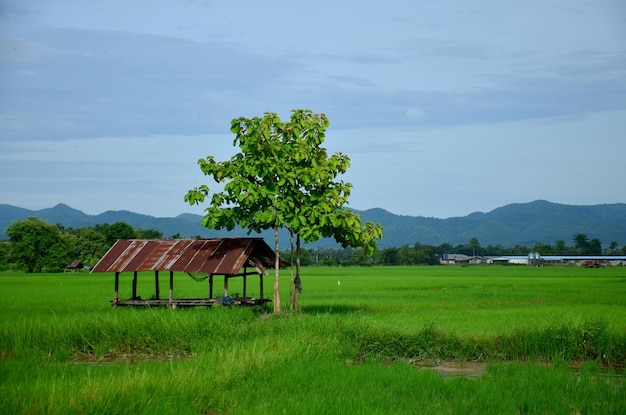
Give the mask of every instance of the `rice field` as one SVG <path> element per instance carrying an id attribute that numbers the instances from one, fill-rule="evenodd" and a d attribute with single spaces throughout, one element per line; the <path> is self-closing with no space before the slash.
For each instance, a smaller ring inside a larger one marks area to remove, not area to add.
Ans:
<path id="1" fill-rule="evenodd" d="M 267 414 L 290 413 L 444 414 L 471 413 L 626 413 L 626 393 L 622 374 L 626 359 L 626 267 L 603 268 L 502 266 L 436 267 L 304 268 L 300 311 L 273 315 L 270 309 L 221 307 L 188 309 L 110 307 L 108 301 L 113 298 L 113 275 L 79 273 L 49 274 L 0 273 L 0 413 L 88 413 Z M 175 277 L 175 297 L 207 295 L 207 286 L 179 273 Z M 152 273 L 139 274 L 138 294 L 146 299 L 155 293 Z M 121 274 L 120 297 L 130 297 L 132 275 Z M 282 303 L 289 303 L 288 270 L 281 275 Z M 242 292 L 241 279 L 229 281 L 230 293 Z M 258 283 L 248 281 L 248 295 L 258 295 Z M 271 297 L 272 277 L 265 280 L 265 295 Z M 162 281 L 161 293 L 167 292 L 167 281 Z"/>

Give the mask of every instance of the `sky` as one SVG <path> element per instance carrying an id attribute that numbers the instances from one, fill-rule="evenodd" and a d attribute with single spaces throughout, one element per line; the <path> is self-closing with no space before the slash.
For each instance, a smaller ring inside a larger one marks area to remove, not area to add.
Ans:
<path id="1" fill-rule="evenodd" d="M 360 210 L 382 208 L 399 215 L 445 218 L 490 211 L 506 204 L 544 200 L 576 206 L 626 202 L 626 3 L 622 0 L 463 1 L 459 0 L 316 1 L 88 0 L 0 0 L 0 203 L 36 210 L 64 203 L 91 215 L 111 210 L 125 210 L 166 218 L 186 212 L 201 214 L 205 206 L 190 206 L 183 201 L 186 191 L 203 183 L 218 191 L 211 178 L 202 175 L 196 160 L 210 155 L 224 161 L 238 152 L 229 124 L 233 118 L 261 116 L 269 110 L 287 121 L 293 108 L 327 114 L 330 124 L 323 147 L 349 155 L 352 165 L 340 179 L 353 184 L 349 207 Z"/>

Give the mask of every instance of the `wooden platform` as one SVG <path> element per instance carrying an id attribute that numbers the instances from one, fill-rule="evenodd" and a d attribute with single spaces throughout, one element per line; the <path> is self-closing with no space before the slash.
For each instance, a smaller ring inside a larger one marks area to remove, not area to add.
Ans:
<path id="1" fill-rule="evenodd" d="M 111 306 L 115 307 L 120 306 L 141 306 L 158 307 L 167 306 L 172 308 L 185 307 L 201 307 L 224 306 L 262 306 L 266 303 L 272 301 L 268 299 L 262 299 L 247 297 L 237 297 L 231 299 L 233 302 L 223 302 L 223 298 L 215 298 L 211 299 L 203 298 L 183 298 L 170 300 L 168 299 L 152 299 L 146 300 L 142 299 L 114 300 L 110 301 Z"/>

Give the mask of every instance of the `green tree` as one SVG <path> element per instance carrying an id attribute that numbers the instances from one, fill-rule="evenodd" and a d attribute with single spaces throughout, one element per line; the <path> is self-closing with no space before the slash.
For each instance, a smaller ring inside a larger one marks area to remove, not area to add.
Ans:
<path id="1" fill-rule="evenodd" d="M 112 224 L 105 223 L 103 224 L 99 224 L 95 226 L 95 230 L 101 233 L 105 236 L 107 243 L 111 246 L 119 239 L 134 239 L 138 238 L 137 233 L 133 227 L 129 224 L 123 221 L 119 221 Z"/>
<path id="2" fill-rule="evenodd" d="M 617 242 L 616 241 L 612 241 L 609 245 L 607 252 L 608 255 L 618 255 L 619 253 L 619 246 Z"/>
<path id="3" fill-rule="evenodd" d="M 162 232 L 155 229 L 147 229 L 137 228 L 135 231 L 138 239 L 159 239 L 163 238 L 163 234 Z"/>
<path id="4" fill-rule="evenodd" d="M 541 254 L 543 256 L 550 255 L 554 255 L 555 253 L 553 246 L 550 245 L 545 243 L 539 242 L 537 242 L 530 247 L 531 252 L 537 252 Z"/>
<path id="5" fill-rule="evenodd" d="M 232 230 L 237 224 L 251 233 L 273 228 L 275 240 L 274 312 L 280 312 L 279 277 L 279 247 L 278 232 L 280 228 L 287 228 L 296 238 L 296 277 L 292 282 L 299 283 L 300 239 L 309 242 L 331 236 L 344 246 L 362 246 L 369 251 L 375 248 L 376 242 L 382 235 L 382 228 L 372 223 L 360 224 L 360 216 L 345 208 L 351 184 L 334 181 L 338 174 L 343 174 L 349 165 L 349 158 L 339 153 L 328 157 L 325 149 L 321 147 L 328 122 L 324 114 L 317 115 L 308 110 L 293 110 L 290 122 L 283 123 L 275 113 L 265 113 L 263 117 L 246 118 L 242 117 L 232 120 L 231 130 L 236 136 L 233 144 L 242 150 L 227 161 L 217 162 L 212 155 L 198 162 L 203 173 L 218 182 L 224 182 L 223 191 L 213 193 L 201 225 L 208 228 Z M 189 191 L 185 196 L 185 200 L 192 205 L 203 202 L 210 193 L 208 186 L 202 185 Z"/>
<path id="6" fill-rule="evenodd" d="M 281 197 L 283 201 L 285 225 L 296 240 L 296 274 L 290 290 L 290 304 L 292 309 L 297 309 L 298 296 L 301 288 L 300 268 L 301 260 L 301 240 L 310 243 L 325 237 L 332 237 L 344 248 L 361 247 L 368 256 L 375 251 L 378 241 L 382 236 L 382 226 L 368 221 L 361 227 L 361 216 L 346 208 L 352 185 L 336 178 L 346 172 L 350 164 L 350 160 L 346 154 L 336 153 L 329 156 L 326 149 L 322 147 L 329 122 L 324 114 L 314 114 L 309 110 L 293 110 L 290 120 L 282 125 L 279 138 L 281 147 L 287 149 L 285 162 L 287 167 L 281 187 Z M 350 261 L 349 257 L 342 260 Z"/>
<path id="7" fill-rule="evenodd" d="M 439 263 L 439 259 L 435 250 L 432 246 L 424 245 L 420 245 L 416 250 L 416 260 L 418 264 L 435 265 Z"/>
<path id="8" fill-rule="evenodd" d="M 28 273 L 39 272 L 45 269 L 49 271 L 60 271 L 71 259 L 71 253 L 73 249 L 73 240 L 71 236 L 61 232 L 59 228 L 35 217 L 29 217 L 28 219 L 15 221 L 6 230 L 11 246 L 11 258 L 19 265 L 25 267 Z"/>
<path id="9" fill-rule="evenodd" d="M 82 228 L 67 230 L 75 239 L 73 258 L 78 260 L 85 265 L 94 266 L 98 261 L 107 251 L 111 246 L 107 241 L 107 239 L 103 233 L 97 231 L 92 227 L 84 227 Z"/>
<path id="10" fill-rule="evenodd" d="M 588 253 L 590 248 L 589 245 L 589 241 L 587 235 L 583 233 L 578 233 L 573 236 L 574 246 L 577 250 L 577 253 L 583 255 Z"/>
<path id="11" fill-rule="evenodd" d="M 388 248 L 386 248 L 381 251 L 381 260 L 383 265 L 398 265 L 399 261 L 399 255 L 398 248 L 392 247 Z"/>
<path id="12" fill-rule="evenodd" d="M 601 255 L 602 253 L 602 249 L 601 242 L 598 238 L 594 238 L 589 241 L 587 254 L 592 255 Z"/>
<path id="13" fill-rule="evenodd" d="M 565 241 L 561 240 L 557 240 L 554 244 L 554 248 L 553 252 L 557 255 L 566 255 L 568 252 L 567 247 Z"/>
<path id="14" fill-rule="evenodd" d="M 0 269 L 3 269 L 8 268 L 10 261 L 10 249 L 11 247 L 9 242 L 7 241 L 0 241 Z"/>
<path id="15" fill-rule="evenodd" d="M 479 256 L 481 247 L 479 241 L 476 237 L 471 237 L 468 242 L 467 247 L 471 252 L 473 256 L 478 254 Z"/>
<path id="16" fill-rule="evenodd" d="M 417 263 L 416 251 L 407 244 L 403 244 L 398 250 L 397 252 L 398 265 L 413 265 Z"/>

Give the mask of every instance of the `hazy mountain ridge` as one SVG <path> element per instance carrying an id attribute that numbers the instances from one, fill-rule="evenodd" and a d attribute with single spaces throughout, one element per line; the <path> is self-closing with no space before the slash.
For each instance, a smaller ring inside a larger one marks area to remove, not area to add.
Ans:
<path id="1" fill-rule="evenodd" d="M 620 246 L 626 245 L 626 204 L 619 203 L 587 206 L 566 205 L 541 200 L 532 202 L 511 204 L 497 208 L 490 212 L 475 212 L 463 217 L 454 217 L 445 219 L 397 215 L 380 208 L 357 211 L 364 221 L 380 222 L 385 229 L 381 248 L 417 243 L 439 245 L 443 243 L 462 244 L 475 236 L 483 246 L 499 244 L 506 247 L 518 245 L 531 245 L 537 242 L 552 244 L 559 239 L 571 246 L 574 233 L 585 233 L 590 239 L 597 238 L 606 246 L 615 240 Z M 178 234 L 184 237 L 200 236 L 205 237 L 247 236 L 246 230 L 236 229 L 232 231 L 210 231 L 200 226 L 201 215 L 185 213 L 173 218 L 160 218 L 128 211 L 107 211 L 97 215 L 90 215 L 61 203 L 51 208 L 34 211 L 2 203 L 0 207 L 0 238 L 6 239 L 5 230 L 13 221 L 34 216 L 52 223 L 75 228 L 105 223 L 126 222 L 136 228 L 157 229 L 167 237 Z M 333 240 L 321 240 L 312 247 L 337 247 Z M 289 238 L 287 231 L 280 234 L 282 250 L 288 248 Z M 269 231 L 261 235 L 273 246 L 273 233 Z"/>

